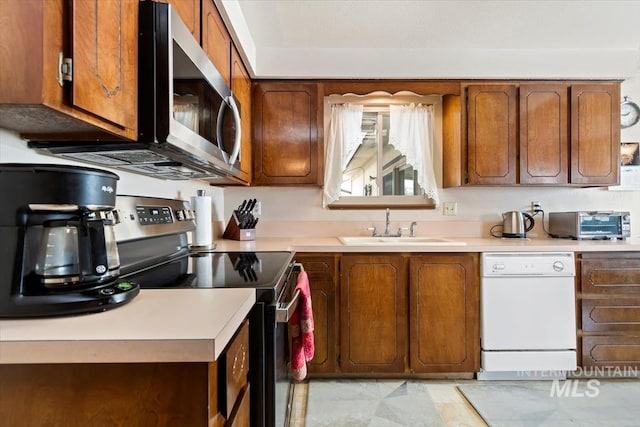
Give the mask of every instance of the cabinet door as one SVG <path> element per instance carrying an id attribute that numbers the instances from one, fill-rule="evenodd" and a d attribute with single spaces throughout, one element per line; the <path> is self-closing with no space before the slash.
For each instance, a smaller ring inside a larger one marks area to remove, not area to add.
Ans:
<path id="1" fill-rule="evenodd" d="M 409 292 L 410 330 L 410 367 L 413 372 L 423 373 L 438 372 L 475 372 L 479 367 L 479 294 L 478 259 L 476 254 L 433 254 L 427 255 L 412 256 L 410 260 L 410 288 Z"/>
<path id="2" fill-rule="evenodd" d="M 467 110 L 468 184 L 516 184 L 517 136 L 516 132 L 517 106 L 516 98 L 517 94 L 516 85 L 469 85 L 467 92 Z"/>
<path id="3" fill-rule="evenodd" d="M 249 353 L 249 331 L 248 322 L 246 319 L 234 337 L 228 345 L 220 364 L 221 375 L 225 383 L 225 391 L 221 399 L 223 403 L 221 409 L 226 417 L 230 418 L 234 409 L 239 403 L 241 395 L 248 385 Z"/>
<path id="4" fill-rule="evenodd" d="M 252 164 L 251 129 L 251 79 L 235 47 L 232 48 L 231 75 L 231 90 L 240 103 L 241 128 L 240 173 L 239 178 L 247 183 L 251 181 Z"/>
<path id="5" fill-rule="evenodd" d="M 340 362 L 342 372 L 351 373 L 403 373 L 406 369 L 407 339 L 408 332 L 407 317 L 407 279 L 405 258 L 401 256 L 363 255 L 343 255 L 341 260 L 340 321 L 340 347 L 341 351 Z"/>
<path id="6" fill-rule="evenodd" d="M 520 120 L 519 134 L 520 140 L 520 172 L 519 176 L 521 184 L 568 184 L 569 135 L 568 118 L 569 111 L 568 104 L 568 86 L 560 84 L 521 84 L 519 90 Z"/>
<path id="7" fill-rule="evenodd" d="M 229 87 L 231 84 L 231 51 L 232 45 L 230 36 L 222 19 L 217 9 L 212 0 L 202 0 L 202 46 L 212 62 L 223 78 Z"/>
<path id="8" fill-rule="evenodd" d="M 200 0 L 159 0 L 163 2 L 168 2 L 177 12 L 191 33 L 198 42 L 200 42 Z M 207 2 L 207 0 L 203 0 L 203 4 Z"/>
<path id="9" fill-rule="evenodd" d="M 620 154 L 620 88 L 618 83 L 595 84 L 576 84 L 571 86 L 571 183 L 578 184 L 619 184 Z"/>
<path id="10" fill-rule="evenodd" d="M 314 358 L 307 363 L 308 374 L 327 373 L 336 373 L 337 347 L 337 306 L 336 285 L 337 269 L 336 254 L 296 254 L 296 260 L 302 264 L 309 277 L 315 328 L 314 332 L 315 352 Z"/>
<path id="11" fill-rule="evenodd" d="M 137 50 L 138 0 L 122 0 L 102 2 L 93 2 L 74 0 L 72 6 L 73 60 L 73 82 L 72 97 L 74 106 L 98 116 L 125 129 L 136 129 L 137 119 Z"/>
<path id="12" fill-rule="evenodd" d="M 254 163 L 253 182 L 259 185 L 282 184 L 307 184 L 322 185 L 323 160 L 320 128 L 322 108 L 319 104 L 318 85 L 310 83 L 256 83 L 254 90 L 254 112 L 253 116 L 254 132 L 253 159 Z"/>

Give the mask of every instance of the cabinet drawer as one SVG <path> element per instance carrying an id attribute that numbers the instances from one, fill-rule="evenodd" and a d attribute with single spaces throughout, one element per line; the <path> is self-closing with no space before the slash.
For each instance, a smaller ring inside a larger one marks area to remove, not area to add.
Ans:
<path id="1" fill-rule="evenodd" d="M 636 295 L 640 296 L 640 258 L 604 258 L 587 259 L 583 256 L 581 262 L 581 292 L 584 294 L 615 294 Z"/>
<path id="2" fill-rule="evenodd" d="M 335 272 L 335 259 L 333 256 L 319 255 L 308 255 L 298 254 L 295 259 L 302 264 L 310 280 L 333 280 Z"/>
<path id="3" fill-rule="evenodd" d="M 640 367 L 640 335 L 612 335 L 610 336 L 584 336 L 582 339 L 582 366 L 607 366 L 630 367 Z"/>
<path id="4" fill-rule="evenodd" d="M 222 360 L 221 367 L 222 382 L 224 389 L 221 398 L 222 401 L 221 408 L 224 412 L 225 417 L 229 418 L 232 412 L 240 394 L 248 383 L 249 351 L 249 336 L 248 321 L 245 321 L 229 345 Z"/>
<path id="5" fill-rule="evenodd" d="M 636 331 L 640 332 L 640 298 L 615 298 L 613 299 L 586 299 L 582 300 L 582 331 L 587 332 L 610 331 Z"/>

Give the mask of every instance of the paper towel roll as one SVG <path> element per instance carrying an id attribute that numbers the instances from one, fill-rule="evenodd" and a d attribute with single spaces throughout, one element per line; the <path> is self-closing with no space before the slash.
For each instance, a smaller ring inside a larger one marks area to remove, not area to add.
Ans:
<path id="1" fill-rule="evenodd" d="M 198 191 L 198 196 L 192 197 L 193 210 L 195 211 L 195 220 L 196 228 L 194 234 L 192 247 L 197 248 L 209 248 L 213 246 L 212 225 L 212 200 L 210 196 L 205 196 L 203 191 Z"/>

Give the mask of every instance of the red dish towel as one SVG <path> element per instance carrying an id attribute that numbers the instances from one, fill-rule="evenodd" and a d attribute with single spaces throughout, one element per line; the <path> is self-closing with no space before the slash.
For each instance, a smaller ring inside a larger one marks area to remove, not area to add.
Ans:
<path id="1" fill-rule="evenodd" d="M 291 341 L 292 345 L 291 352 L 291 362 L 294 380 L 299 381 L 304 380 L 307 374 L 306 362 L 310 361 L 313 358 L 315 349 L 314 344 L 314 323 L 310 290 L 307 272 L 301 271 L 298 276 L 296 288 L 300 292 L 300 296 L 297 307 L 290 320 Z"/>

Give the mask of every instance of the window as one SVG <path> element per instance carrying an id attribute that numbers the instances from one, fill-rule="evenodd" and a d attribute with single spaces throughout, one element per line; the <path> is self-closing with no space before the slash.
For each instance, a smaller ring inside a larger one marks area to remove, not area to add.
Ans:
<path id="1" fill-rule="evenodd" d="M 420 195 L 424 192 L 417 182 L 417 173 L 411 165 L 407 164 L 406 156 L 389 143 L 389 107 L 365 107 L 363 112 L 361 129 L 362 133 L 362 142 L 350 158 L 342 174 L 342 189 L 340 196 L 347 196 Z"/>
<path id="2" fill-rule="evenodd" d="M 349 95 L 337 96 L 333 95 L 325 99 L 325 125 L 328 125 L 325 170 L 325 206 L 332 208 L 380 208 L 404 206 L 409 207 L 434 208 L 437 203 L 437 195 L 433 163 L 433 140 L 436 133 L 434 129 L 434 105 L 440 106 L 440 96 L 433 96 L 376 94 L 364 96 Z M 419 132 L 429 136 L 412 143 L 408 142 Z M 415 123 L 414 117 L 406 116 L 412 114 L 418 109 L 418 119 L 429 123 Z M 338 108 L 350 116 L 340 118 Z M 335 123 L 344 136 L 336 136 Z M 420 182 L 427 185 L 427 194 Z M 357 129 L 344 130 L 349 127 Z M 391 130 L 393 120 L 395 124 Z"/>

